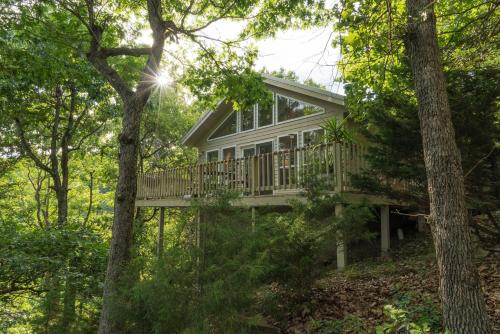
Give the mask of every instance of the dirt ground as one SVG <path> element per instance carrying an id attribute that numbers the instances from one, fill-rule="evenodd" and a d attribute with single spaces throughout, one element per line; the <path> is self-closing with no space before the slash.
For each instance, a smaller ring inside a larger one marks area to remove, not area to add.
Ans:
<path id="1" fill-rule="evenodd" d="M 420 311 L 429 314 L 428 309 L 435 309 L 439 316 L 438 276 L 430 236 L 420 236 L 419 238 L 394 245 L 389 259 L 372 258 L 350 265 L 342 272 L 332 270 L 326 273 L 322 279 L 318 280 L 309 295 L 291 310 L 284 310 L 285 317 L 278 321 L 269 317 L 269 322 L 280 328 L 282 333 L 374 333 L 376 326 L 382 324 L 386 318 L 383 311 L 384 305 L 397 303 L 406 298 L 407 302 L 412 305 L 428 305 Z M 479 252 L 477 262 L 488 310 L 496 330 L 500 333 L 500 255 Z"/>

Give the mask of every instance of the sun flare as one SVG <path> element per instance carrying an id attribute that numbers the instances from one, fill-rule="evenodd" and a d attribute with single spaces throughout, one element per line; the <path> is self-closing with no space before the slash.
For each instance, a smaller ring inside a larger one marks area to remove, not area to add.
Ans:
<path id="1" fill-rule="evenodd" d="M 162 71 L 157 74 L 156 79 L 157 84 L 162 87 L 169 85 L 171 82 L 172 81 L 170 76 L 167 71 Z"/>

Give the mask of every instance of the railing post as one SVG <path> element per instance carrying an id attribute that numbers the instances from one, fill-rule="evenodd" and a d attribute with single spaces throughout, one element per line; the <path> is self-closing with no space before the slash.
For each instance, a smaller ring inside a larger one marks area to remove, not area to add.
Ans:
<path id="1" fill-rule="evenodd" d="M 259 157 L 255 155 L 255 156 L 252 157 L 252 162 L 251 177 L 252 193 L 253 195 L 257 195 L 259 188 L 259 176 L 260 178 L 259 171 Z"/>
<path id="2" fill-rule="evenodd" d="M 341 156 L 342 158 L 341 150 L 341 146 L 338 142 L 334 144 L 335 150 L 335 172 L 336 184 L 335 191 L 337 192 L 341 192 L 342 190 L 342 161 Z"/>
<path id="3" fill-rule="evenodd" d="M 198 197 L 201 197 L 203 193 L 203 180 L 204 182 L 203 175 L 203 164 L 199 164 L 197 169 L 198 171 L 198 175 L 197 179 L 198 185 L 197 193 Z"/>

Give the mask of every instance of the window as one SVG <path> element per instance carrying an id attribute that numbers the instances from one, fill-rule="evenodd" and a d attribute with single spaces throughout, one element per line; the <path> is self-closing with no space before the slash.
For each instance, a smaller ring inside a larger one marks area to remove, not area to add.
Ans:
<path id="1" fill-rule="evenodd" d="M 273 151 L 273 141 L 268 141 L 270 142 L 267 142 L 256 144 L 256 150 L 258 155 L 269 153 L 272 153 Z"/>
<path id="2" fill-rule="evenodd" d="M 273 112 L 272 103 L 270 102 L 268 103 L 259 103 L 257 107 L 258 107 L 258 127 L 262 127 L 273 124 Z"/>
<path id="3" fill-rule="evenodd" d="M 320 144 L 324 142 L 324 129 L 315 129 L 317 130 L 305 131 L 303 133 L 303 146 L 314 145 Z"/>
<path id="4" fill-rule="evenodd" d="M 214 162 L 219 160 L 219 151 L 217 150 L 213 150 L 215 151 L 208 151 L 207 154 L 207 162 Z"/>
<path id="5" fill-rule="evenodd" d="M 297 134 L 290 134 L 286 136 L 279 137 L 278 141 L 279 143 L 279 150 L 286 150 L 293 149 L 297 147 Z"/>
<path id="6" fill-rule="evenodd" d="M 290 98 L 278 95 L 277 102 L 277 108 L 278 122 L 282 122 L 318 113 L 325 111 L 323 108 Z"/>
<path id="7" fill-rule="evenodd" d="M 210 137 L 209 139 L 213 139 L 225 136 L 236 133 L 237 127 L 237 117 L 236 113 L 233 112 L 215 131 Z"/>
<path id="8" fill-rule="evenodd" d="M 246 109 L 242 111 L 241 112 L 241 131 L 245 131 L 254 129 L 254 110 L 253 106 L 251 107 Z"/>
<path id="9" fill-rule="evenodd" d="M 296 148 L 297 148 L 297 141 L 298 137 L 297 134 L 288 134 L 290 135 L 279 137 L 278 140 L 279 150 L 282 151 L 286 150 L 284 151 L 292 150 Z M 284 160 L 284 164 L 288 166 L 291 162 L 292 166 L 294 163 L 294 152 L 286 152 L 281 155 Z"/>
<path id="10" fill-rule="evenodd" d="M 222 154 L 223 160 L 231 160 L 235 159 L 235 154 L 236 152 L 235 147 L 228 147 L 230 148 L 225 148 L 222 150 Z"/>
<path id="11" fill-rule="evenodd" d="M 255 148 L 253 147 L 249 148 L 246 148 L 242 150 L 243 153 L 243 157 L 247 157 L 254 156 L 255 154 Z"/>
<path id="12" fill-rule="evenodd" d="M 297 141 L 298 137 L 297 134 L 288 134 L 290 135 L 278 137 L 279 150 L 282 151 L 278 156 L 279 173 L 279 184 L 282 185 L 290 184 L 292 180 L 291 179 L 294 174 L 295 170 L 295 151 L 293 151 L 297 146 Z"/>

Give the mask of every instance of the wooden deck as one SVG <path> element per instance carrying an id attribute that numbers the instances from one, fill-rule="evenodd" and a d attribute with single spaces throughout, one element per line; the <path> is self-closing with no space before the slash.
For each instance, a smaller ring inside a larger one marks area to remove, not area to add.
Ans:
<path id="1" fill-rule="evenodd" d="M 189 205 L 190 198 L 211 196 L 225 189 L 234 191 L 240 194 L 241 204 L 254 206 L 271 205 L 286 205 L 291 198 L 299 197 L 303 190 L 312 182 L 320 182 L 328 191 L 347 193 L 352 192 L 351 175 L 359 173 L 368 166 L 364 158 L 366 148 L 355 144 L 329 143 L 241 158 L 231 160 L 201 163 L 195 165 L 168 169 L 158 173 L 146 173 L 138 175 L 136 206 L 145 206 L 178 207 Z"/>

